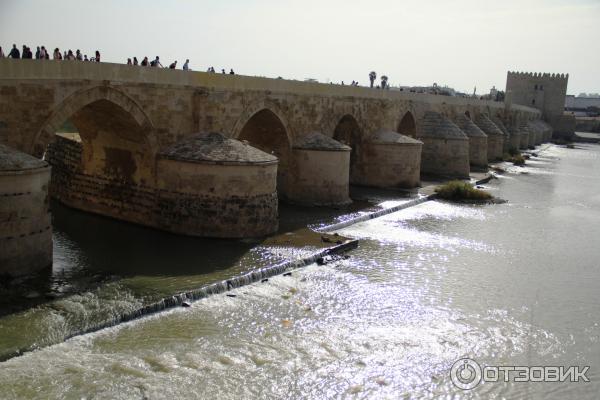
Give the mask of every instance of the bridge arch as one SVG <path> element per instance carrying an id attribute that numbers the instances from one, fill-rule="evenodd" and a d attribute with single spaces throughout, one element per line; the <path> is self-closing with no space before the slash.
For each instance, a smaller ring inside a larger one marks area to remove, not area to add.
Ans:
<path id="1" fill-rule="evenodd" d="M 397 132 L 403 135 L 412 137 L 416 139 L 416 120 L 414 116 L 411 111 L 407 111 L 403 116 L 400 121 L 397 128 Z"/>
<path id="2" fill-rule="evenodd" d="M 149 118 L 135 101 L 117 89 L 106 86 L 101 86 L 77 92 L 71 95 L 58 105 L 37 134 L 31 145 L 31 153 L 41 157 L 49 143 L 54 140 L 54 136 L 66 121 L 71 121 L 78 131 L 82 141 L 82 169 L 84 173 L 136 184 L 149 185 L 154 183 L 156 144 L 151 134 L 153 126 Z"/>
<path id="3" fill-rule="evenodd" d="M 234 129 L 234 138 L 247 141 L 250 145 L 268 153 L 275 155 L 279 160 L 277 175 L 277 187 L 280 197 L 286 199 L 288 192 L 288 187 L 291 171 L 291 150 L 292 144 L 290 138 L 290 133 L 284 118 L 282 118 L 281 113 L 274 107 L 265 106 L 250 109 L 236 125 Z"/>
<path id="4" fill-rule="evenodd" d="M 363 135 L 363 132 L 357 119 L 351 114 L 344 114 L 338 121 L 334 129 L 333 136 L 334 139 L 350 147 L 351 147 L 350 162 L 350 182 L 352 183 L 356 181 L 357 174 L 359 173 L 358 169 L 360 164 L 361 148 L 361 143 Z"/>

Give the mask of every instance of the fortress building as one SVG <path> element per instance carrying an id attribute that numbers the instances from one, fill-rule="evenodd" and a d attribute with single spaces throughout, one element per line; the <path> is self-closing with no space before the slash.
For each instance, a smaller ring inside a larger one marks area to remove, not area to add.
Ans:
<path id="1" fill-rule="evenodd" d="M 506 100 L 507 104 L 512 103 L 536 108 L 541 111 L 543 119 L 551 125 L 556 136 L 568 136 L 573 134 L 574 130 L 574 118 L 571 116 L 564 115 L 564 108 L 569 75 L 561 74 L 521 72 L 511 72 L 509 71 L 507 75 L 506 94 Z"/>

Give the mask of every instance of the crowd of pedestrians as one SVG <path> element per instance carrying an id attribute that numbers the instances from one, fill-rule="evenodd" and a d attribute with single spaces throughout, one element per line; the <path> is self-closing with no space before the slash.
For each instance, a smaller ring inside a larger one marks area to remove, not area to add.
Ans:
<path id="1" fill-rule="evenodd" d="M 101 62 L 101 57 L 100 52 L 96 50 L 94 56 L 89 58 L 87 54 L 84 54 L 78 49 L 74 52 L 70 49 L 61 53 L 60 48 L 55 48 L 52 53 L 44 46 L 38 46 L 35 55 L 28 46 L 23 45 L 21 52 L 14 43 L 12 48 L 7 55 L 0 46 L 0 58 L 27 59 L 32 59 L 51 60 L 67 60 L 80 61 Z M 145 66 L 161 68 L 165 68 L 157 55 L 151 62 L 146 55 L 140 62 L 137 57 L 128 58 L 126 64 L 133 66 Z M 191 71 L 190 64 L 190 60 L 187 58 L 181 69 L 187 71 Z M 178 62 L 175 61 L 168 65 L 168 69 L 177 69 Z M 210 67 L 207 72 L 215 73 L 214 67 Z M 234 75 L 233 69 L 230 69 L 229 74 Z M 224 68 L 221 71 L 222 74 L 227 74 Z"/>
<path id="2" fill-rule="evenodd" d="M 34 55 L 30 47 L 23 45 L 21 52 L 14 43 L 11 50 L 6 56 L 1 46 L 0 49 L 0 58 L 27 59 L 50 60 L 51 57 L 50 52 L 45 46 L 38 46 Z M 78 48 L 75 53 L 70 49 L 61 53 L 60 48 L 55 48 L 52 54 L 52 59 L 57 60 L 89 61 L 94 62 L 100 62 L 100 52 L 96 49 L 94 57 L 88 58 L 87 54 L 84 56 Z"/>
<path id="3" fill-rule="evenodd" d="M 126 63 L 127 65 L 136 66 L 150 67 L 165 68 L 161 63 L 158 55 L 154 60 L 150 61 L 147 56 L 143 58 L 140 63 L 137 58 L 138 57 L 128 58 Z M 182 67 L 182 70 L 191 71 L 189 64 L 191 60 L 187 59 L 186 60 Z M 167 66 L 170 69 L 177 69 L 177 65 L 178 61 L 176 60 Z M 216 73 L 214 67 L 209 67 L 206 72 L 212 73 Z M 230 69 L 228 75 L 235 75 L 234 69 Z M 226 70 L 222 68 L 221 73 L 223 74 L 227 74 Z"/>
<path id="4" fill-rule="evenodd" d="M 74 52 L 70 49 L 61 53 L 60 48 L 55 48 L 52 55 L 52 59 L 57 60 L 66 60 L 81 61 L 100 62 L 101 58 L 100 52 L 96 49 L 94 57 L 89 58 L 78 49 Z M 14 43 L 11 50 L 6 56 L 1 46 L 0 49 L 0 58 L 10 58 L 17 59 L 21 58 L 26 59 L 33 59 L 34 55 L 30 48 L 24 44 L 21 52 Z M 146 55 L 140 63 L 136 57 L 128 58 L 126 64 L 133 66 L 164 68 L 160 61 L 159 55 L 154 60 L 150 61 Z M 38 46 L 35 53 L 35 59 L 50 60 L 50 52 L 43 46 Z M 376 88 L 389 88 L 386 76 L 382 76 L 382 85 Z M 369 75 L 370 82 L 372 88 L 377 75 L 375 72 L 371 72 Z M 190 72 L 189 59 L 184 62 L 182 69 Z M 235 71 L 231 68 L 228 74 L 225 69 L 221 69 L 221 74 L 235 75 Z M 177 59 L 168 66 L 169 69 L 177 69 Z M 216 73 L 215 68 L 211 66 L 207 70 L 208 73 Z M 352 81 L 351 86 L 359 86 L 358 81 Z"/>

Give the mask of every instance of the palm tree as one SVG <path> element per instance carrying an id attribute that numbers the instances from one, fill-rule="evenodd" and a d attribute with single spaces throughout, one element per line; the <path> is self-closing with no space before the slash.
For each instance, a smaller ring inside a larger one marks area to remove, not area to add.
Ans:
<path id="1" fill-rule="evenodd" d="M 381 88 L 384 89 L 388 86 L 387 85 L 388 77 L 386 75 L 382 75 L 384 76 L 381 76 Z"/>
<path id="2" fill-rule="evenodd" d="M 373 88 L 374 82 L 377 77 L 377 73 L 374 71 L 372 71 L 369 73 L 370 87 Z"/>

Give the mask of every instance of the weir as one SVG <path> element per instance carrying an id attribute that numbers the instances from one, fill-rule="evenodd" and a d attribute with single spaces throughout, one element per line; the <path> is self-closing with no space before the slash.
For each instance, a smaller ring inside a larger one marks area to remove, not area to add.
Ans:
<path id="1" fill-rule="evenodd" d="M 45 345 L 54 344 L 78 336 L 94 332 L 145 317 L 156 313 L 183 306 L 187 303 L 200 300 L 210 296 L 223 293 L 279 275 L 290 272 L 317 262 L 323 258 L 342 254 L 357 247 L 359 241 L 340 237 L 341 243 L 315 252 L 307 256 L 286 261 L 258 269 L 209 284 L 173 295 L 120 314 L 108 319 L 69 332 L 64 337 L 54 338 L 54 342 Z M 35 344 L 21 348 L 12 353 L 0 353 L 0 363 L 9 359 L 40 348 L 40 344 Z"/>

